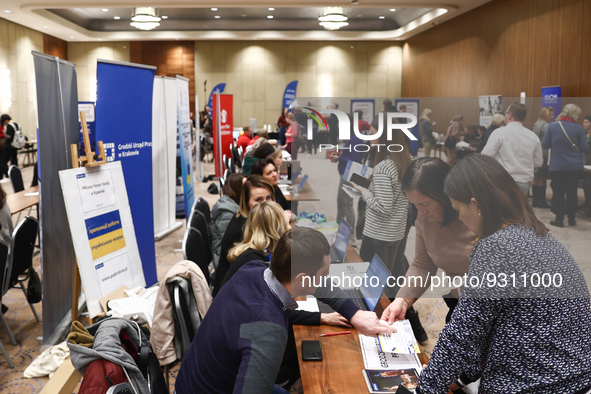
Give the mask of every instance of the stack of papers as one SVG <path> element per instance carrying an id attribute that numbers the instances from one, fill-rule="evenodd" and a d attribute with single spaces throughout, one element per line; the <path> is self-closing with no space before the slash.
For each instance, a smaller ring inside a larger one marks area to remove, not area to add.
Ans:
<path id="1" fill-rule="evenodd" d="M 415 338 L 409 320 L 401 320 L 403 321 L 398 321 L 392 324 L 397 330 L 397 332 L 392 334 L 378 334 L 377 336 L 380 348 L 381 351 L 407 354 L 420 353 L 420 348 Z"/>

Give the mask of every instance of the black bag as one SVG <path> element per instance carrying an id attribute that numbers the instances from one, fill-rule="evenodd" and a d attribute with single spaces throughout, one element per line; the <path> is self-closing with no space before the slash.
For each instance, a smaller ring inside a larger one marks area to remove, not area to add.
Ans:
<path id="1" fill-rule="evenodd" d="M 35 270 L 31 267 L 31 272 L 27 289 L 27 294 L 26 296 L 28 303 L 32 304 L 41 302 L 42 298 L 42 286 L 41 281 L 38 275 Z"/>
<path id="2" fill-rule="evenodd" d="M 208 187 L 207 191 L 211 194 L 218 194 L 219 192 L 219 190 L 216 184 L 215 183 L 211 183 Z"/>

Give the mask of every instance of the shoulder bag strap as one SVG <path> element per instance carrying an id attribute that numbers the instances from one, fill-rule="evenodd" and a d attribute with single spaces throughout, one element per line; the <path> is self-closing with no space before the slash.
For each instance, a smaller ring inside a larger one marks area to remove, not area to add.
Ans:
<path id="1" fill-rule="evenodd" d="M 559 124 L 564 134 L 569 141 L 576 150 L 580 153 L 582 153 L 580 149 L 572 140 L 568 135 L 566 131 L 561 122 L 562 121 L 558 121 Z"/>

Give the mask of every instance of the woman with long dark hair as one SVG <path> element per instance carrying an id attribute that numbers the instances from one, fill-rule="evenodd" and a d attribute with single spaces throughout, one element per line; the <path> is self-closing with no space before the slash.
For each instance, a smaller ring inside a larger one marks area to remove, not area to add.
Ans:
<path id="1" fill-rule="evenodd" d="M 581 270 L 564 246 L 549 233 L 547 228 L 537 217 L 521 189 L 508 172 L 493 158 L 476 153 L 459 161 L 446 178 L 444 188 L 460 220 L 479 237 L 470 255 L 470 265 L 460 300 L 449 323 L 443 328 L 429 363 L 420 376 L 416 393 L 445 393 L 480 378 L 479 393 L 588 393 L 591 386 L 591 308 L 587 286 Z"/>

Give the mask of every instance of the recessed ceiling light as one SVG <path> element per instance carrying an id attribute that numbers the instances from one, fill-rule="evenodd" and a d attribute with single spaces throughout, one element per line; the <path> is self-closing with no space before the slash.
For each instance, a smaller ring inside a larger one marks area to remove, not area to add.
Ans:
<path id="1" fill-rule="evenodd" d="M 219 9 L 217 8 L 211 8 L 211 11 L 216 11 Z"/>
<path id="2" fill-rule="evenodd" d="M 214 18 L 218 19 L 221 18 L 219 15 L 216 15 Z"/>
<path id="3" fill-rule="evenodd" d="M 269 19 L 273 19 L 273 15 L 268 15 L 267 18 Z"/>
<path id="4" fill-rule="evenodd" d="M 3 10 L 4 13 L 10 13 L 13 11 L 9 10 Z"/>
<path id="5" fill-rule="evenodd" d="M 363 15 L 362 14 L 358 14 L 357 17 L 363 17 Z"/>
<path id="6" fill-rule="evenodd" d="M 394 12 L 397 10 L 395 8 L 391 8 L 390 10 L 389 8 L 389 11 Z"/>
<path id="7" fill-rule="evenodd" d="M 114 16 L 115 21 L 116 20 L 119 20 L 121 18 L 118 16 Z"/>
<path id="8" fill-rule="evenodd" d="M 379 19 L 385 19 L 385 16 L 379 16 Z"/>
<path id="9" fill-rule="evenodd" d="M 102 38 L 98 38 L 98 41 L 102 41 Z"/>
<path id="10" fill-rule="evenodd" d="M 75 37 L 74 36 L 70 36 L 70 39 L 74 39 Z"/>
<path id="11" fill-rule="evenodd" d="M 48 26 L 46 25 L 44 25 L 43 28 L 48 28 Z"/>
<path id="12" fill-rule="evenodd" d="M 247 14 L 241 14 L 241 17 L 247 17 Z"/>
<path id="13" fill-rule="evenodd" d="M 275 9 L 276 8 L 271 8 L 273 7 L 267 9 L 270 11 L 274 11 Z"/>
<path id="14" fill-rule="evenodd" d="M 106 8 L 103 8 L 102 10 L 103 12 L 107 12 L 110 10 Z"/>
<path id="15" fill-rule="evenodd" d="M 168 16 L 164 15 L 160 17 L 163 19 L 168 19 Z"/>

